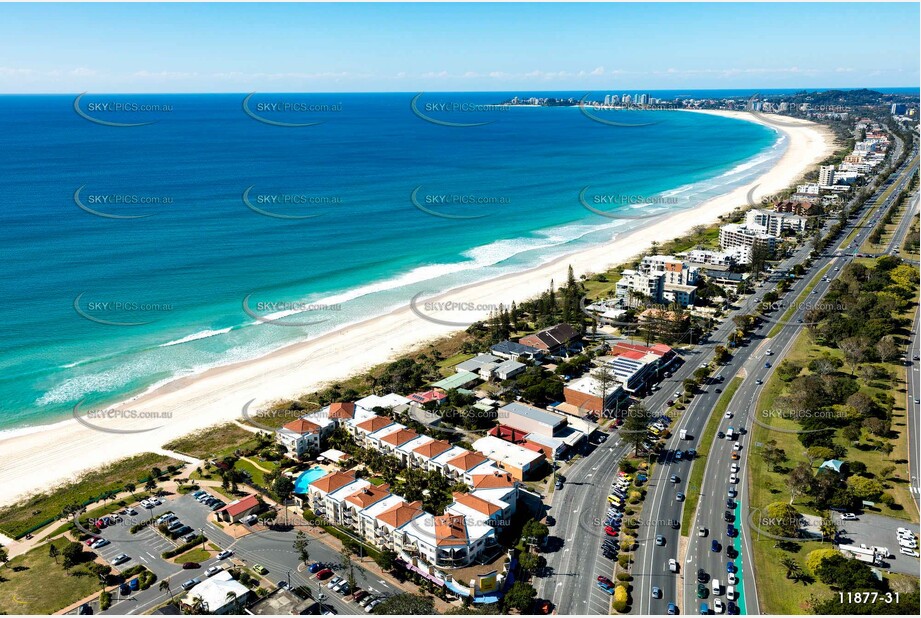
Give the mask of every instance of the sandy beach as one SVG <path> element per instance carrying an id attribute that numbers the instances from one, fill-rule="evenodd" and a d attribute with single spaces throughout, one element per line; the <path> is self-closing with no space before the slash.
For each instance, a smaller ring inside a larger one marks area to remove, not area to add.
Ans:
<path id="1" fill-rule="evenodd" d="M 83 471 L 148 450 L 162 453 L 162 445 L 175 438 L 214 424 L 240 418 L 242 409 L 251 400 L 253 410 L 273 401 L 297 396 L 331 381 L 342 379 L 399 355 L 413 346 L 463 328 L 422 319 L 409 305 L 389 313 L 275 352 L 259 359 L 218 368 L 173 382 L 116 407 L 131 412 L 92 420 L 99 430 L 73 419 L 0 441 L 0 504 L 10 504 L 27 494 L 67 481 Z M 784 189 L 833 150 L 833 138 L 823 126 L 784 118 L 784 126 L 775 127 L 787 135 L 787 150 L 772 169 L 749 184 L 696 207 L 654 220 L 643 228 L 617 237 L 615 241 L 564 257 L 534 269 L 453 290 L 432 301 L 494 305 L 524 300 L 548 288 L 550 280 L 564 282 L 570 264 L 576 273 L 599 272 L 631 258 L 653 242 L 678 237 L 696 225 L 708 223 L 746 203 L 746 195 L 755 185 L 754 200 Z M 763 123 L 760 119 L 743 112 L 703 112 Z M 441 319 L 449 323 L 454 319 L 446 312 Z"/>

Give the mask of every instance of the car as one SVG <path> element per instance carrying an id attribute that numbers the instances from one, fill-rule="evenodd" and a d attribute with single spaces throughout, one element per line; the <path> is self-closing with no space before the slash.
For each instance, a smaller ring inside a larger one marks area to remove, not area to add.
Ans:
<path id="1" fill-rule="evenodd" d="M 87 539 L 86 538 L 85 545 L 89 547 L 90 546 L 96 542 L 100 540 L 100 537 L 91 537 Z"/>
<path id="2" fill-rule="evenodd" d="M 656 599 L 661 598 L 661 591 L 659 587 L 655 586 L 653 586 L 651 590 L 651 597 Z"/>
<path id="3" fill-rule="evenodd" d="M 730 561 L 726 563 L 726 569 L 727 573 L 735 573 L 737 572 L 737 568 L 733 561 Z"/>
<path id="4" fill-rule="evenodd" d="M 678 609 L 675 603 L 673 602 L 669 602 L 667 609 L 667 614 L 670 615 L 677 615 L 678 613 Z"/>
<path id="5" fill-rule="evenodd" d="M 258 517 L 254 514 L 252 514 L 245 517 L 241 520 L 242 523 L 246 525 L 250 525 L 254 523 L 258 520 Z"/>
<path id="6" fill-rule="evenodd" d="M 677 500 L 680 501 L 684 501 L 685 499 L 685 494 L 681 492 L 677 492 L 676 497 Z"/>
<path id="7" fill-rule="evenodd" d="M 733 524 L 729 524 L 727 527 L 727 534 L 730 538 L 734 538 L 737 534 L 737 530 Z"/>
<path id="8" fill-rule="evenodd" d="M 177 530 L 185 525 L 178 519 L 178 518 L 173 521 L 167 526 L 167 531 L 171 532 Z"/>
<path id="9" fill-rule="evenodd" d="M 336 576 L 330 580 L 327 584 L 327 588 L 332 590 L 341 583 L 345 581 L 342 577 Z"/>
<path id="10" fill-rule="evenodd" d="M 727 544 L 726 547 L 726 554 L 728 558 L 734 559 L 739 556 L 738 555 L 738 551 L 731 545 L 733 544 Z"/>
<path id="11" fill-rule="evenodd" d="M 189 543 L 196 539 L 198 536 L 198 534 L 194 532 L 190 532 L 183 536 L 182 539 L 185 543 Z"/>
<path id="12" fill-rule="evenodd" d="M 713 539 L 711 542 L 711 551 L 714 552 L 719 552 L 720 550 L 720 544 L 717 539 Z"/>
<path id="13" fill-rule="evenodd" d="M 618 536 L 619 532 L 616 530 L 611 526 L 605 526 L 604 530 L 607 535 L 610 536 Z"/>
<path id="14" fill-rule="evenodd" d="M 684 453 L 680 450 L 677 450 L 674 455 L 674 459 L 677 461 L 681 461 L 683 458 Z"/>
<path id="15" fill-rule="evenodd" d="M 228 558 L 233 555 L 234 552 L 231 550 L 224 550 L 220 552 L 219 552 L 217 556 L 218 561 L 219 560 L 223 560 Z"/>
<path id="16" fill-rule="evenodd" d="M 194 498 L 197 498 L 206 493 L 204 490 L 198 490 L 194 492 L 190 495 Z"/>
<path id="17" fill-rule="evenodd" d="M 666 540 L 664 536 L 662 535 L 657 535 L 655 538 L 655 544 L 658 546 L 663 546 L 666 544 Z"/>
<path id="18" fill-rule="evenodd" d="M 737 451 L 741 450 L 742 448 L 742 446 L 740 442 L 735 442 L 733 446 L 733 449 Z"/>
<path id="19" fill-rule="evenodd" d="M 363 597 L 359 602 L 359 606 L 364 607 L 379 597 L 371 594 L 367 594 L 369 595 Z"/>
<path id="20" fill-rule="evenodd" d="M 138 578 L 133 578 L 127 582 L 130 589 L 134 591 L 136 591 L 140 589 L 140 583 Z"/>
<path id="21" fill-rule="evenodd" d="M 615 592 L 615 588 L 612 586 L 602 582 L 597 582 L 596 585 L 597 587 L 606 593 L 613 596 Z"/>
<path id="22" fill-rule="evenodd" d="M 174 537 L 180 537 L 185 536 L 192 532 L 192 528 L 188 525 L 184 525 L 172 532 Z"/>
<path id="23" fill-rule="evenodd" d="M 257 563 L 253 566 L 253 570 L 257 573 L 263 575 L 264 575 L 268 573 L 268 569 L 262 565 Z"/>
<path id="24" fill-rule="evenodd" d="M 334 588 L 334 591 L 338 593 L 343 596 L 348 596 L 351 592 L 351 588 L 347 581 L 344 581 Z"/>
<path id="25" fill-rule="evenodd" d="M 708 534 L 708 529 L 704 527 L 702 527 L 698 529 L 698 536 L 701 537 L 706 537 Z"/>
<path id="26" fill-rule="evenodd" d="M 384 598 L 376 598 L 365 607 L 365 613 L 371 613 L 377 605 L 383 602 Z"/>
<path id="27" fill-rule="evenodd" d="M 725 433 L 721 431 L 718 431 L 717 436 L 720 439 L 725 439 Z"/>
<path id="28" fill-rule="evenodd" d="M 729 480 L 729 482 L 733 484 L 737 484 L 738 482 L 738 476 L 735 474 L 731 474 Z"/>
<path id="29" fill-rule="evenodd" d="M 759 378 L 755 380 L 757 386 L 758 385 L 762 385 L 764 381 Z"/>
<path id="30" fill-rule="evenodd" d="M 218 500 L 218 501 L 214 503 L 210 506 L 211 511 L 216 511 L 222 508 L 227 505 L 222 501 Z"/>
<path id="31" fill-rule="evenodd" d="M 154 505 L 148 499 L 144 499 L 139 502 L 139 503 L 141 507 L 149 509 L 153 508 Z"/>
<path id="32" fill-rule="evenodd" d="M 740 455 L 737 451 L 733 451 L 731 454 L 731 459 L 734 460 L 738 460 L 740 459 Z"/>
<path id="33" fill-rule="evenodd" d="M 769 362 L 765 362 L 764 366 L 766 367 L 764 368 L 769 368 L 771 367 L 771 363 Z"/>
<path id="34" fill-rule="evenodd" d="M 196 569 L 201 568 L 201 565 L 196 562 L 190 561 L 182 564 L 182 568 L 188 570 Z"/>
<path id="35" fill-rule="evenodd" d="M 317 562 L 310 564 L 308 568 L 308 572 L 312 574 L 316 574 L 317 573 L 325 568 L 324 564 L 320 562 Z"/>
<path id="36" fill-rule="evenodd" d="M 707 603 L 701 603 L 699 607 L 699 614 L 702 615 L 709 615 L 709 608 Z"/>
<path id="37" fill-rule="evenodd" d="M 136 516 L 138 513 L 135 509 L 131 507 L 127 507 L 124 511 L 125 514 L 129 516 Z"/>
<path id="38" fill-rule="evenodd" d="M 361 601 L 361 600 L 369 595 L 368 591 L 362 590 L 357 590 L 353 595 L 353 600 L 357 602 Z"/>
<path id="39" fill-rule="evenodd" d="M 689 449 L 686 453 L 688 459 L 693 459 L 697 456 L 697 451 L 694 449 Z"/>
<path id="40" fill-rule="evenodd" d="M 736 574 L 734 573 L 730 573 L 728 574 L 727 575 L 727 584 L 730 585 L 735 585 L 738 583 L 738 579 Z"/>
<path id="41" fill-rule="evenodd" d="M 679 483 L 680 481 L 680 477 L 677 475 L 671 475 L 670 478 L 670 482 L 675 483 Z"/>
<path id="42" fill-rule="evenodd" d="M 181 586 L 183 590 L 188 590 L 199 584 L 200 580 L 198 578 L 194 578 L 182 583 Z"/>
<path id="43" fill-rule="evenodd" d="M 733 473 L 738 473 L 740 469 L 739 463 L 733 462 L 730 467 L 730 471 Z"/>
<path id="44" fill-rule="evenodd" d="M 111 564 L 115 566 L 121 564 L 130 560 L 130 557 L 126 554 L 122 553 L 112 559 Z"/>
<path id="45" fill-rule="evenodd" d="M 729 601 L 727 604 L 727 614 L 733 615 L 737 615 L 739 613 L 739 609 L 735 602 Z"/>
<path id="46" fill-rule="evenodd" d="M 216 574 L 222 571 L 223 567 L 216 565 L 214 565 L 205 570 L 204 575 L 207 577 L 211 577 Z"/>
<path id="47" fill-rule="evenodd" d="M 916 549 L 904 546 L 900 546 L 900 554 L 907 555 L 913 557 L 919 557 L 919 553 Z"/>
<path id="48" fill-rule="evenodd" d="M 709 594 L 709 591 L 706 585 L 702 583 L 697 584 L 697 598 L 702 599 L 707 598 Z"/>
<path id="49" fill-rule="evenodd" d="M 162 501 L 156 497 L 151 497 L 150 499 L 149 497 L 149 502 L 155 506 L 157 506 L 162 505 Z"/>
<path id="50" fill-rule="evenodd" d="M 613 560 L 617 559 L 617 552 L 616 552 L 612 550 L 605 550 L 601 553 L 606 559 Z"/>
<path id="51" fill-rule="evenodd" d="M 709 579 L 708 574 L 700 567 L 697 572 L 697 579 L 698 583 L 706 583 Z"/>
<path id="52" fill-rule="evenodd" d="M 713 601 L 713 605 L 714 613 L 718 614 L 722 614 L 725 608 L 722 601 L 719 597 L 715 597 Z"/>
<path id="53" fill-rule="evenodd" d="M 734 514 L 730 511 L 726 510 L 728 511 L 724 511 L 724 521 L 727 522 L 733 522 L 734 520 Z"/>
<path id="54" fill-rule="evenodd" d="M 666 401 L 668 407 L 669 406 L 673 406 L 675 403 L 675 401 L 671 399 L 670 399 Z"/>
<path id="55" fill-rule="evenodd" d="M 98 549 L 106 546 L 110 544 L 111 543 L 107 539 L 101 538 L 100 539 L 93 543 L 90 547 L 93 549 Z"/>
<path id="56" fill-rule="evenodd" d="M 278 589 L 287 589 L 290 587 L 288 582 L 284 580 L 280 580 L 276 585 Z"/>
<path id="57" fill-rule="evenodd" d="M 668 568 L 670 572 L 677 573 L 679 569 L 679 566 L 677 560 L 671 557 L 668 561 Z"/>
<path id="58" fill-rule="evenodd" d="M 841 519 L 847 521 L 856 521 L 859 519 L 856 514 L 852 513 L 842 513 L 841 515 Z"/>

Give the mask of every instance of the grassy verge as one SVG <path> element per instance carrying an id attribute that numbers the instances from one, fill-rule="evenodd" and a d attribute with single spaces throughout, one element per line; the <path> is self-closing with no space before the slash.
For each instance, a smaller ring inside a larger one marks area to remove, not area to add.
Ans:
<path id="1" fill-rule="evenodd" d="M 682 535 L 688 535 L 694 513 L 697 507 L 708 455 L 716 433 L 724 414 L 736 392 L 742 384 L 743 377 L 735 377 L 729 383 L 720 397 L 711 414 L 702 436 L 698 442 L 698 455 L 693 464 L 687 485 L 686 498 L 683 508 L 682 525 Z"/>
<path id="2" fill-rule="evenodd" d="M 883 203 L 895 189 L 896 183 L 893 182 L 890 186 L 879 198 L 875 200 L 860 221 L 846 238 L 843 244 L 849 244 L 856 236 L 860 229 L 864 227 L 869 219 L 876 211 L 876 207 Z M 893 175 L 894 181 L 898 177 Z"/>
<path id="3" fill-rule="evenodd" d="M 176 439 L 163 446 L 168 449 L 199 459 L 217 458 L 232 454 L 235 450 L 256 446 L 254 434 L 233 423 L 216 426 Z"/>
<path id="4" fill-rule="evenodd" d="M 265 472 L 250 462 L 240 458 L 236 463 L 234 467 L 241 470 L 248 472 L 255 483 L 261 486 L 266 486 L 265 476 L 266 472 Z M 275 463 L 262 460 L 258 460 L 259 465 L 269 469 L 273 470 L 278 467 Z"/>
<path id="5" fill-rule="evenodd" d="M 778 334 L 784 326 L 792 317 L 797 307 L 802 305 L 804 299 L 810 295 L 812 291 L 831 267 L 831 263 L 815 275 L 803 291 L 787 309 L 776 324 L 772 328 L 768 333 L 767 338 L 772 338 Z"/>
<path id="6" fill-rule="evenodd" d="M 187 562 L 196 562 L 200 563 L 210 559 L 211 553 L 207 550 L 199 548 L 191 550 L 173 558 L 172 560 L 174 563 L 181 564 Z"/>
<path id="7" fill-rule="evenodd" d="M 0 570 L 0 612 L 11 615 L 34 614 L 50 615 L 100 590 L 99 579 L 86 569 L 87 562 L 65 571 L 62 565 L 63 559 L 59 556 L 56 561 L 48 555 L 48 544 L 44 544 L 24 554 L 14 558 Z M 61 551 L 68 542 L 62 539 L 52 543 Z"/>
<path id="8" fill-rule="evenodd" d="M 96 501 L 107 491 L 118 492 L 123 491 L 126 484 L 131 482 L 140 488 L 149 477 L 151 469 L 155 466 L 165 471 L 168 465 L 180 466 L 184 463 L 162 455 L 145 453 L 118 461 L 101 469 L 86 473 L 78 481 L 57 487 L 47 492 L 36 494 L 13 505 L 0 510 L 0 530 L 13 538 L 17 538 L 57 519 L 66 505 L 74 503 L 90 504 Z"/>

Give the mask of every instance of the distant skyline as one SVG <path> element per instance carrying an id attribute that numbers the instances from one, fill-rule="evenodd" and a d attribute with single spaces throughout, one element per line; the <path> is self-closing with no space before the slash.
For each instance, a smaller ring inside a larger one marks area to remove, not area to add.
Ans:
<path id="1" fill-rule="evenodd" d="M 497 91 L 572 90 L 630 92 L 639 90 L 906 87 L 921 85 L 919 14 L 918 3 L 615 4 L 0 4 L 0 19 L 6 26 L 0 44 L 0 93 L 149 92 L 155 93 L 281 91 L 332 92 Z"/>

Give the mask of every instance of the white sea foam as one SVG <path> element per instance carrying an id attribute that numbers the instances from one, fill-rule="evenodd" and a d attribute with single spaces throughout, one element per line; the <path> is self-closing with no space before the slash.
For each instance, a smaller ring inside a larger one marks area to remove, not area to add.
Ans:
<path id="1" fill-rule="evenodd" d="M 194 333 L 182 338 L 158 345 L 158 347 L 168 347 L 185 343 L 192 341 L 213 337 L 230 332 L 233 328 L 231 327 L 215 330 L 205 330 Z"/>

